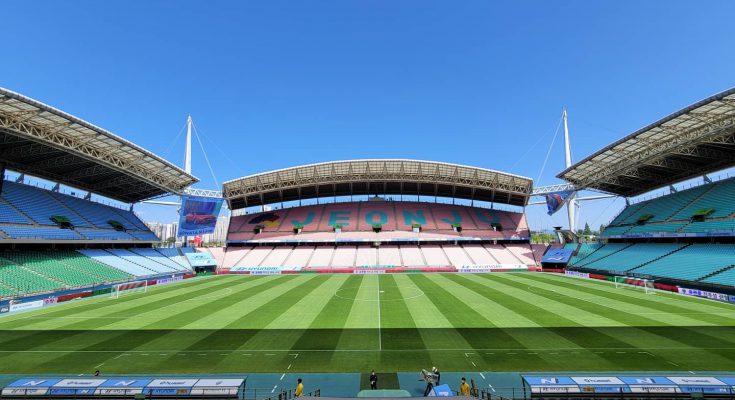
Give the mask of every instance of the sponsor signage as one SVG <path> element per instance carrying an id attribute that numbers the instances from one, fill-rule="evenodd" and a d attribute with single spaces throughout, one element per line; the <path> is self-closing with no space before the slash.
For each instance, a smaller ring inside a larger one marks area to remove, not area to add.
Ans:
<path id="1" fill-rule="evenodd" d="M 587 273 L 581 272 L 568 270 L 564 273 L 568 276 L 583 278 L 590 278 L 589 273 Z"/>
<path id="2" fill-rule="evenodd" d="M 26 303 L 11 304 L 9 307 L 9 311 L 12 312 L 32 309 L 39 308 L 44 306 L 44 300 L 35 300 L 37 301 L 24 302 Z"/>
<path id="3" fill-rule="evenodd" d="M 257 266 L 249 267 L 241 266 L 237 266 L 230 269 L 230 271 L 239 272 L 248 272 L 252 275 L 276 275 L 280 274 L 284 271 L 299 271 L 302 269 L 299 267 L 287 267 L 271 266 L 273 267 L 265 266 Z"/>
<path id="4" fill-rule="evenodd" d="M 174 277 L 159 279 L 155 280 L 157 285 L 161 285 L 170 283 L 183 280 L 183 276 L 174 276 Z"/>
<path id="5" fill-rule="evenodd" d="M 724 302 L 735 302 L 734 296 L 729 295 L 715 292 L 711 292 L 702 290 L 679 287 L 678 292 L 685 295 L 697 297 L 701 297 Z"/>
<path id="6" fill-rule="evenodd" d="M 0 307 L 0 313 L 5 313 L 9 312 L 9 306 L 4 306 Z"/>
<path id="7" fill-rule="evenodd" d="M 624 382 L 616 377 L 572 377 L 571 379 L 576 383 L 582 385 L 582 384 L 587 385 L 624 385 Z"/>
<path id="8" fill-rule="evenodd" d="M 661 386 L 647 385 L 643 386 L 637 385 L 630 385 L 629 388 L 631 393 L 677 393 L 681 391 L 675 386 Z"/>
<path id="9" fill-rule="evenodd" d="M 383 274 L 387 272 L 383 269 L 354 269 L 352 274 Z"/>
<path id="10" fill-rule="evenodd" d="M 194 378 L 178 379 L 128 378 L 102 379 L 82 379 L 78 378 L 62 379 L 51 379 L 34 378 L 16 380 L 4 388 L 0 393 L 4 396 L 57 396 L 61 397 L 98 395 L 103 396 L 129 396 L 142 393 L 158 396 L 199 396 L 206 395 L 216 397 L 235 397 L 244 383 L 244 379 L 198 379 Z"/>
<path id="11" fill-rule="evenodd" d="M 215 227 L 220 210 L 223 202 L 223 198 L 212 198 L 193 196 L 181 196 L 182 205 L 181 209 L 177 235 L 179 237 L 200 235 L 214 232 Z"/>
<path id="12" fill-rule="evenodd" d="M 735 376 L 719 377 L 682 376 L 674 377 L 650 376 L 625 376 L 621 377 L 599 376 L 572 377 L 556 376 L 523 376 L 524 384 L 529 387 L 532 393 L 577 393 L 581 392 L 600 393 L 683 393 L 697 393 L 730 394 L 735 393 Z"/>
<path id="13" fill-rule="evenodd" d="M 4 388 L 1 392 L 3 396 L 41 396 L 46 395 L 52 386 L 60 381 L 60 379 L 21 379 L 13 382 Z"/>
<path id="14" fill-rule="evenodd" d="M 198 379 L 158 379 L 154 380 L 147 385 L 147 388 L 171 388 L 192 387 L 197 383 Z"/>
<path id="15" fill-rule="evenodd" d="M 568 377 L 524 377 L 527 383 L 531 385 L 574 385 L 577 383 Z"/>
<path id="16" fill-rule="evenodd" d="M 700 386 L 723 386 L 726 384 L 719 379 L 712 377 L 668 377 L 672 382 L 679 385 Z"/>
<path id="17" fill-rule="evenodd" d="M 211 395 L 209 396 L 218 395 L 236 395 L 240 386 L 244 384 L 244 379 L 200 379 L 191 390 L 191 395 Z"/>
<path id="18" fill-rule="evenodd" d="M 151 383 L 152 379 L 145 379 L 131 378 L 127 379 L 124 378 L 120 379 L 113 379 L 107 380 L 97 388 L 95 394 L 100 395 L 112 396 L 121 395 L 129 395 L 141 393 L 146 386 Z"/>
<path id="19" fill-rule="evenodd" d="M 470 265 L 465 265 L 457 266 L 456 268 L 458 272 L 468 273 L 472 273 L 491 272 L 494 270 L 517 269 L 527 269 L 528 267 L 523 264 L 472 264 Z"/>

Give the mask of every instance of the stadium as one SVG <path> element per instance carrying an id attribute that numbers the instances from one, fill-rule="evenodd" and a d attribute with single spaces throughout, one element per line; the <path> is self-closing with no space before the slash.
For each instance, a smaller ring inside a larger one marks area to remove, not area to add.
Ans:
<path id="1" fill-rule="evenodd" d="M 184 169 L 102 128 L 8 89 L 0 89 L 0 168 L 18 174 L 16 179 L 3 179 L 0 204 L 0 368 L 3 398 L 154 397 L 291 398 L 291 382 L 298 376 L 307 380 L 310 396 L 353 397 L 369 386 L 369 370 L 379 371 L 382 397 L 423 395 L 427 381 L 438 384 L 430 395 L 455 395 L 460 388 L 443 389 L 429 370 L 439 368 L 444 382 L 472 381 L 471 395 L 484 398 L 690 398 L 695 395 L 731 399 L 735 391 L 735 179 L 712 180 L 708 174 L 735 166 L 735 88 L 718 93 L 626 136 L 558 173 L 565 185 L 535 186 L 533 180 L 510 172 L 442 162 L 407 159 L 356 159 L 295 166 L 229 180 L 216 190 L 195 189 L 189 158 Z M 570 229 L 557 228 L 553 243 L 532 243 L 526 212 L 532 198 L 545 199 L 552 211 L 576 205 L 575 193 L 585 190 L 627 198 L 670 186 L 670 194 L 626 205 L 594 242 L 578 236 L 570 212 Z M 192 237 L 212 230 L 223 202 L 231 212 L 225 247 L 165 246 L 133 210 L 135 204 L 168 195 L 181 196 L 179 235 Z M 26 175 L 56 183 L 47 189 L 26 184 Z M 675 191 L 673 184 L 699 178 L 697 186 Z M 129 206 L 117 208 L 95 200 L 98 195 Z M 75 189 L 74 193 L 62 193 L 61 184 Z"/>

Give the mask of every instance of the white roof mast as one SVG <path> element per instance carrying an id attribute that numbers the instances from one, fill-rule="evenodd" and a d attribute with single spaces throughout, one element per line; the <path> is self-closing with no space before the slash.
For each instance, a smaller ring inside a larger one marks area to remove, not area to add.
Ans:
<path id="1" fill-rule="evenodd" d="M 569 168 L 572 164 L 570 144 L 569 133 L 567 119 L 567 112 L 566 107 L 563 111 L 564 139 L 565 149 L 565 168 Z M 572 198 L 566 204 L 568 216 L 569 228 L 572 232 L 576 231 L 575 215 L 576 201 L 574 198 L 574 192 L 571 196 Z"/>

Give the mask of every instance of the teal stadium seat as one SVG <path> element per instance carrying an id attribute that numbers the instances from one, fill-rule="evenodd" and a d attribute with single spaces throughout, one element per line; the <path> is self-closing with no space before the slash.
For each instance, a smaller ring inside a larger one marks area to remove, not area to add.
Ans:
<path id="1" fill-rule="evenodd" d="M 735 244 L 693 244 L 676 252 L 645 265 L 632 271 L 637 274 L 643 274 L 652 276 L 685 280 L 697 280 L 722 269 L 735 264 Z"/>
<path id="2" fill-rule="evenodd" d="M 579 249 L 577 254 L 573 256 L 570 260 L 569 265 L 576 265 L 590 255 L 603 246 L 602 244 L 596 243 L 583 243 L 579 245 Z M 567 248 L 572 248 L 572 249 L 576 248 L 577 244 L 569 244 L 564 247 L 571 246 Z"/>
<path id="3" fill-rule="evenodd" d="M 596 261 L 608 256 L 631 245 L 627 243 L 609 243 L 602 246 L 591 254 L 583 259 L 580 259 L 578 263 L 571 265 L 578 266 L 585 266 Z"/>
<path id="4" fill-rule="evenodd" d="M 584 265 L 589 268 L 614 272 L 620 271 L 622 272 L 630 270 L 686 246 L 683 244 L 660 244 L 638 243 L 618 252 L 610 255 L 597 261 Z"/>
<path id="5" fill-rule="evenodd" d="M 707 217 L 710 218 L 726 217 L 735 213 L 735 203 L 733 200 L 735 197 L 735 178 L 715 183 L 711 190 L 706 193 L 700 198 L 693 202 L 674 216 L 674 219 L 688 220 L 697 211 L 702 209 L 711 208 L 715 211 Z"/>

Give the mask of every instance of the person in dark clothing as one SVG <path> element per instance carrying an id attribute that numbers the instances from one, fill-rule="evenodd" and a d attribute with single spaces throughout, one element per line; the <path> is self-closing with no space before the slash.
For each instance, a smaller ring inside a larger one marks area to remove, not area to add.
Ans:
<path id="1" fill-rule="evenodd" d="M 374 370 L 371 371 L 370 378 L 369 378 L 371 390 L 376 390 L 377 388 L 378 377 L 377 376 Z"/>
<path id="2" fill-rule="evenodd" d="M 431 382 L 427 382 L 427 385 L 424 393 L 424 397 L 427 397 L 432 390 L 433 388 L 433 384 Z"/>

